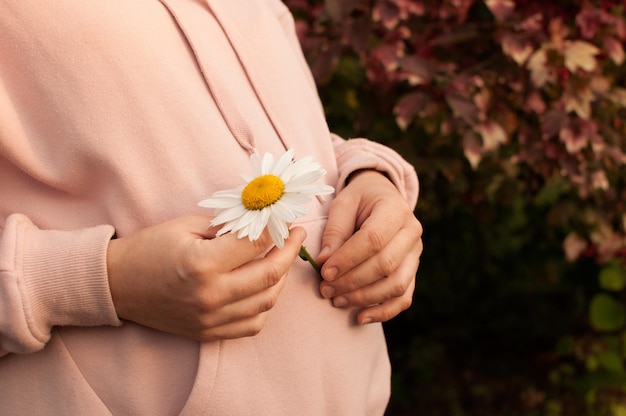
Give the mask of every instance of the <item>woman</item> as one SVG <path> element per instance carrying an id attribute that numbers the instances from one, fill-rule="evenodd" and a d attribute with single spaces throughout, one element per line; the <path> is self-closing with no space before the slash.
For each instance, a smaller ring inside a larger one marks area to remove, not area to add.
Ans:
<path id="1" fill-rule="evenodd" d="M 295 37 L 292 16 L 278 0 L 149 0 L 96 2 L 79 0 L 40 3 L 0 0 L 0 156 L 0 305 L 0 414 L 180 415 L 319 415 L 382 414 L 389 398 L 390 368 L 381 324 L 410 306 L 421 249 L 421 226 L 411 213 L 418 196 L 414 169 L 390 149 L 363 139 L 343 140 L 329 133 L 313 82 Z M 239 186 L 239 174 L 248 172 L 251 153 L 281 153 L 293 147 L 296 157 L 312 156 L 328 172 L 323 181 L 337 188 L 332 203 L 314 199 L 306 216 L 294 223 L 283 249 L 273 248 L 267 232 L 254 242 L 228 234 L 218 237 L 206 210 L 196 204 L 217 190 Z M 296 254 L 303 243 L 323 264 L 322 279 Z"/>

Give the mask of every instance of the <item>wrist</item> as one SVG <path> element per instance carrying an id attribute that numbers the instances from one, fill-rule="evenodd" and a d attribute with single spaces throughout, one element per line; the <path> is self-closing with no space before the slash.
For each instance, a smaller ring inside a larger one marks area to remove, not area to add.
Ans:
<path id="1" fill-rule="evenodd" d="M 107 252 L 107 272 L 109 287 L 113 304 L 118 317 L 123 318 L 122 305 L 123 304 L 121 295 L 122 291 L 121 285 L 123 280 L 120 276 L 120 254 L 122 251 L 120 248 L 121 240 L 114 237 L 109 241 Z"/>

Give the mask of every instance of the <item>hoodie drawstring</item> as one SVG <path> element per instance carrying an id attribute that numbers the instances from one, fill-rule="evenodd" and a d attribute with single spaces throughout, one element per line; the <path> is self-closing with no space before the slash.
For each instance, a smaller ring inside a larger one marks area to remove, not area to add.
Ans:
<path id="1" fill-rule="evenodd" d="M 167 0 L 159 0 L 168 11 L 183 34 L 192 52 L 197 63 L 206 85 L 216 104 L 231 133 L 242 148 L 250 154 L 254 153 L 255 149 L 255 143 L 254 136 L 249 126 L 245 121 L 223 82 L 219 82 L 219 76 L 220 72 L 206 67 L 213 61 L 205 59 L 201 59 L 191 40 L 184 26 L 173 9 L 167 2 Z"/>

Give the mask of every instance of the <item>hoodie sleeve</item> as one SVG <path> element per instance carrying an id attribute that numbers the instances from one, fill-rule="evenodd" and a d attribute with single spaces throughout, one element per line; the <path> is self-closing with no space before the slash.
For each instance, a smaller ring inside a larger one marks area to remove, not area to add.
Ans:
<path id="1" fill-rule="evenodd" d="M 413 166 L 406 161 L 395 151 L 381 144 L 362 138 L 346 140 L 334 134 L 332 136 L 335 147 L 339 176 L 336 192 L 340 192 L 347 183 L 348 176 L 356 171 L 366 169 L 376 170 L 386 175 L 401 193 L 404 198 L 413 209 L 417 205 L 419 186 L 417 175 Z"/>
<path id="2" fill-rule="evenodd" d="M 108 243 L 115 232 L 111 225 L 102 225 L 74 231 L 40 230 L 25 215 L 13 214 L 7 218 L 0 236 L 0 356 L 10 353 L 29 353 L 42 349 L 50 338 L 52 328 L 57 325 L 85 326 L 108 325 L 120 325 L 112 300 L 108 284 L 106 257 Z"/>

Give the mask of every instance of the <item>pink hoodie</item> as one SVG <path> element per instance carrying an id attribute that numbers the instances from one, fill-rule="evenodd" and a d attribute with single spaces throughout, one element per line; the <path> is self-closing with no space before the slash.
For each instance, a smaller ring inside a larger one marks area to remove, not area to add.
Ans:
<path id="1" fill-rule="evenodd" d="M 181 215 L 209 213 L 196 204 L 217 190 L 238 186 L 241 173 L 248 173 L 250 151 L 278 153 L 294 147 L 297 158 L 310 154 L 328 170 L 325 181 L 341 190 L 345 178 L 356 169 L 373 168 L 386 172 L 412 207 L 417 200 L 417 180 L 413 168 L 390 149 L 363 139 L 343 140 L 329 133 L 313 81 L 296 40 L 291 14 L 279 0 L 75 0 L 44 2 L 21 0 L 0 0 L 0 313 L 0 415 L 379 415 L 384 412 L 390 393 L 390 368 L 381 324 L 354 325 L 354 311 L 335 308 L 319 295 L 319 281 L 306 262 L 298 261 L 293 265 L 284 290 L 259 336 L 202 344 L 118 320 L 111 298 L 106 271 L 106 252 L 108 240 Z M 315 200 L 300 224 L 308 230 L 307 249 L 317 255 L 328 206 Z"/>

